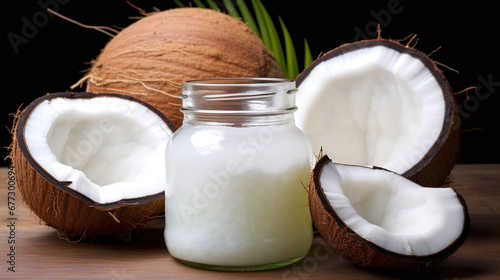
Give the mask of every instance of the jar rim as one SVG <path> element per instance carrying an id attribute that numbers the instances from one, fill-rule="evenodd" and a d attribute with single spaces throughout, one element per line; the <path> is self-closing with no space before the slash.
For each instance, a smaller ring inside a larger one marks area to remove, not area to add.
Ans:
<path id="1" fill-rule="evenodd" d="M 256 77 L 239 77 L 235 78 L 218 78 L 202 79 L 198 79 L 190 80 L 183 82 L 183 84 L 193 86 L 219 86 L 224 87 L 239 86 L 243 86 L 241 87 L 247 86 L 252 87 L 262 85 L 275 85 L 281 83 L 285 84 L 288 83 L 294 83 L 294 81 L 289 79 L 283 78 L 278 78 Z"/>

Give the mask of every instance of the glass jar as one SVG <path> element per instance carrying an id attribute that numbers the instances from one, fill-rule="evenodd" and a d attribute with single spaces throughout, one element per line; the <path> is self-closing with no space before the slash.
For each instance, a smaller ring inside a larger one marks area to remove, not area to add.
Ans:
<path id="1" fill-rule="evenodd" d="M 183 125 L 173 135 L 166 147 L 167 188 L 165 193 L 166 201 L 165 213 L 166 217 L 165 240 L 170 254 L 180 262 L 200 268 L 233 271 L 261 270 L 281 267 L 295 262 L 305 257 L 311 246 L 313 234 L 309 208 L 307 187 L 309 182 L 313 155 L 309 140 L 295 125 L 293 114 L 295 110 L 295 82 L 283 79 L 263 78 L 242 78 L 238 79 L 210 79 L 185 82 L 182 86 L 182 111 L 184 115 Z"/>

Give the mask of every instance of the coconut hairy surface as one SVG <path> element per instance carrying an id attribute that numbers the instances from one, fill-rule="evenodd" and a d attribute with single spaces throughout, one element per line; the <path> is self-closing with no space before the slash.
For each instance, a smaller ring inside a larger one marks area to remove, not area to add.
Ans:
<path id="1" fill-rule="evenodd" d="M 157 216 L 164 211 L 164 193 L 165 181 L 164 148 L 174 128 L 167 118 L 147 103 L 129 96 L 113 94 L 73 93 L 51 93 L 38 98 L 22 111 L 15 122 L 10 156 L 15 167 L 17 184 L 25 204 L 47 225 L 55 228 L 63 236 L 76 240 L 95 237 L 99 235 L 126 235 L 149 219 Z"/>
<path id="2" fill-rule="evenodd" d="M 87 75 L 81 80 L 86 82 L 87 92 L 104 93 L 111 92 L 132 95 L 149 103 L 169 118 L 176 127 L 180 127 L 183 117 L 179 110 L 181 103 L 178 97 L 181 93 L 181 83 L 188 80 L 212 78 L 253 77 L 284 77 L 281 68 L 259 37 L 241 20 L 220 12 L 209 9 L 195 8 L 177 8 L 151 14 L 141 19 L 124 29 L 107 44 L 96 59 Z"/>
<path id="3" fill-rule="evenodd" d="M 463 197 L 451 188 L 435 188 L 423 187 L 391 171 L 384 169 L 333 163 L 329 157 L 326 155 L 321 157 L 314 167 L 310 188 L 310 206 L 313 222 L 322 238 L 341 256 L 359 266 L 383 269 L 410 267 L 422 267 L 444 260 L 456 251 L 466 239 L 470 222 L 467 206 Z"/>
<path id="4" fill-rule="evenodd" d="M 323 55 L 302 72 L 297 79 L 297 107 L 296 118 L 297 124 L 309 138 L 317 153 L 320 148 L 332 156 L 333 161 L 348 164 L 370 166 L 378 166 L 391 170 L 425 186 L 442 186 L 448 182 L 449 176 L 458 156 L 460 125 L 455 99 L 448 82 L 432 60 L 422 52 L 394 41 L 379 39 L 375 39 L 343 45 Z"/>

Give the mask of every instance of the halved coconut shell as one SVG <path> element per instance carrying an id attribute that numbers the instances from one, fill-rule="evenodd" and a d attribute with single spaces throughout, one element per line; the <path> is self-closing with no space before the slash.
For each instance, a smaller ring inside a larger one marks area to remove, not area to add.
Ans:
<path id="1" fill-rule="evenodd" d="M 341 46 L 325 54 L 310 65 L 297 79 L 297 104 L 298 110 L 295 115 L 298 127 L 302 129 L 309 138 L 316 152 L 321 149 L 331 155 L 334 161 L 349 164 L 369 166 L 378 166 L 394 171 L 422 185 L 438 187 L 448 183 L 448 177 L 456 161 L 459 147 L 460 124 L 454 96 L 446 79 L 435 63 L 426 55 L 415 49 L 390 40 L 377 39 L 357 42 Z"/>
<path id="2" fill-rule="evenodd" d="M 470 220 L 465 200 L 453 188 L 429 188 L 423 187 L 393 172 L 384 169 L 335 164 L 325 155 L 316 163 L 310 183 L 310 206 L 313 223 L 324 240 L 342 257 L 359 266 L 381 269 L 399 268 L 414 266 L 425 266 L 443 260 L 455 252 L 465 240 L 468 232 Z"/>
<path id="3" fill-rule="evenodd" d="M 48 225 L 57 229 L 61 235 L 78 240 L 83 238 L 109 234 L 120 235 L 127 235 L 140 224 L 164 212 L 164 189 L 165 185 L 164 148 L 174 128 L 170 121 L 157 110 L 144 102 L 129 96 L 113 94 L 73 93 L 53 93 L 41 97 L 33 101 L 20 115 L 15 125 L 11 156 L 15 168 L 18 187 L 24 201 L 37 216 Z"/>

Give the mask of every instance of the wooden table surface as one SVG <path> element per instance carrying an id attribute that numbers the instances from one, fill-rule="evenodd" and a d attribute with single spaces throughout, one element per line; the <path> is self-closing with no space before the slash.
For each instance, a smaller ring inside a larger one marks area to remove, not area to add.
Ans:
<path id="1" fill-rule="evenodd" d="M 459 251 L 443 262 L 419 271 L 402 271 L 387 273 L 376 272 L 354 266 L 325 248 L 321 239 L 317 236 L 308 256 L 300 262 L 287 267 L 273 270 L 256 272 L 223 272 L 209 271 L 188 267 L 177 262 L 169 255 L 163 240 L 163 219 L 152 220 L 147 228 L 137 237 L 131 241 L 117 240 L 103 240 L 90 243 L 73 243 L 59 238 L 55 230 L 40 223 L 38 219 L 22 202 L 19 192 L 8 193 L 8 185 L 7 168 L 0 169 L 0 215 L 2 223 L 0 227 L 0 279 L 167 279 L 409 279 L 500 279 L 500 164 L 482 165 L 457 165 L 453 171 L 454 187 L 463 195 L 468 205 L 471 221 L 469 237 Z M 8 201 L 15 202 L 14 216 L 9 215 Z M 13 252 L 15 256 L 15 263 L 9 263 Z M 15 248 L 11 249 L 12 244 L 8 243 L 15 239 Z M 8 271 L 15 264 L 15 272 Z M 11 222 L 15 222 L 15 228 L 11 228 Z M 14 197 L 15 201 L 7 197 Z"/>

